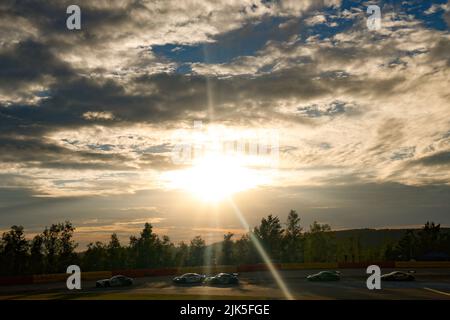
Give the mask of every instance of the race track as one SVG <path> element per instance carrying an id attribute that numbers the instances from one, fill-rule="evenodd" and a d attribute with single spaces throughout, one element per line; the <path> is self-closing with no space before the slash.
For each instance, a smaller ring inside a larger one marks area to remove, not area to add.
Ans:
<path id="1" fill-rule="evenodd" d="M 239 286 L 221 286 L 187 285 L 176 286 L 171 283 L 172 276 L 160 277 L 136 278 L 133 287 L 113 288 L 95 288 L 95 281 L 82 282 L 82 289 L 69 291 L 63 282 L 56 283 L 10 286 L 0 287 L 0 299 L 286 299 L 284 295 L 268 271 L 243 273 L 239 275 L 240 281 Z M 305 279 L 308 274 L 319 272 L 321 270 L 303 270 L 279 271 L 291 294 L 296 299 L 439 299 L 450 299 L 450 269 L 416 269 L 416 280 L 411 282 L 382 282 L 382 290 L 369 290 L 366 286 L 366 276 L 364 269 L 341 269 L 342 279 L 337 282 L 310 282 Z M 392 271 L 392 269 L 384 269 L 383 274 Z"/>

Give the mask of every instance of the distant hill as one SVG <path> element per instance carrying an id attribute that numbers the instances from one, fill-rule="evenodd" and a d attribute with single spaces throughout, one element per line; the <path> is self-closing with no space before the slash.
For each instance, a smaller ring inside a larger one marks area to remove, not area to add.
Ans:
<path id="1" fill-rule="evenodd" d="M 403 236 L 408 229 L 371 229 L 367 228 L 365 229 L 352 229 L 346 230 L 332 231 L 338 241 L 351 238 L 358 239 L 363 247 L 373 247 L 388 243 L 395 243 L 399 241 Z M 441 232 L 449 232 L 450 228 L 441 228 Z M 418 232 L 421 229 L 411 229 Z"/>
<path id="2" fill-rule="evenodd" d="M 407 230 L 420 231 L 420 228 L 416 229 L 375 229 L 366 228 L 362 229 L 354 229 L 342 230 L 330 231 L 335 235 L 337 242 L 343 241 L 347 239 L 353 239 L 358 240 L 362 247 L 377 247 L 389 243 L 397 243 L 403 236 Z M 207 248 L 212 251 L 217 253 L 221 252 L 222 242 L 218 242 L 208 245 Z M 441 228 L 441 232 L 450 232 L 450 228 Z"/>
<path id="3" fill-rule="evenodd" d="M 381 245 L 387 243 L 395 243 L 402 238 L 405 233 L 407 229 L 371 229 L 367 228 L 365 229 L 352 229 L 346 230 L 332 231 L 338 241 L 349 239 L 358 239 L 360 243 L 363 247 L 373 247 Z"/>

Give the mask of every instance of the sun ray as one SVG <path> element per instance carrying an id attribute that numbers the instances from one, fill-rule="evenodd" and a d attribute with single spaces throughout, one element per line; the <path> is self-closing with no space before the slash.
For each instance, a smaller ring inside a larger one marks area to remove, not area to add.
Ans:
<path id="1" fill-rule="evenodd" d="M 252 232 L 249 232 L 250 238 L 262 259 L 268 267 L 270 271 L 276 282 L 286 298 L 286 299 L 290 300 L 294 300 L 294 298 L 281 276 L 278 271 L 273 264 L 269 256 L 266 251 L 263 247 L 260 242 L 254 235 Z M 246 230 L 250 230 L 250 227 L 247 222 L 245 218 L 231 197 L 229 197 L 228 200 L 236 215 L 240 221 L 242 225 Z"/>

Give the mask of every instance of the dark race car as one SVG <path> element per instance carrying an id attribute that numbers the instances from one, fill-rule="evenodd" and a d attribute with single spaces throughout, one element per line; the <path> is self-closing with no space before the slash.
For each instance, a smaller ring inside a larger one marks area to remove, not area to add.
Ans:
<path id="1" fill-rule="evenodd" d="M 133 284 L 133 279 L 122 275 L 117 275 L 107 279 L 105 279 L 96 281 L 96 287 L 114 287 L 125 286 L 129 286 Z"/>
<path id="2" fill-rule="evenodd" d="M 307 277 L 308 282 L 309 281 L 336 281 L 340 280 L 340 272 L 338 271 L 322 271 L 315 274 L 309 275 Z"/>
<path id="3" fill-rule="evenodd" d="M 411 271 L 407 272 L 401 271 L 394 271 L 389 273 L 388 273 L 381 276 L 381 280 L 386 281 L 414 281 L 415 279 L 414 275 L 412 274 L 415 272 Z"/>
<path id="4" fill-rule="evenodd" d="M 208 277 L 204 280 L 204 283 L 210 285 L 226 285 L 237 284 L 239 283 L 238 274 L 236 273 L 228 274 L 230 273 L 220 273 L 216 275 Z"/>
<path id="5" fill-rule="evenodd" d="M 205 275 L 203 275 L 195 273 L 187 273 L 180 276 L 173 278 L 173 282 L 176 284 L 198 284 L 203 282 L 205 278 Z"/>

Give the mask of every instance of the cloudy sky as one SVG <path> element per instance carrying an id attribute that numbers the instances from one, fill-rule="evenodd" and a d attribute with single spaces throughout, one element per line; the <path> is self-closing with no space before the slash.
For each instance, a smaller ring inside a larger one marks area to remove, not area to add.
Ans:
<path id="1" fill-rule="evenodd" d="M 284 219 L 291 208 L 299 212 L 306 227 L 316 219 L 337 229 L 367 227 L 375 228 L 417 226 L 430 219 L 450 226 L 450 4 L 446 1 L 400 1 L 278 0 L 183 0 L 21 1 L 3 0 L 0 7 L 0 231 L 20 223 L 31 234 L 54 222 L 71 220 L 77 228 L 77 238 L 83 245 L 91 241 L 104 240 L 114 231 L 124 240 L 141 229 L 145 220 L 153 223 L 156 232 L 169 235 L 175 242 L 200 234 L 209 241 L 220 239 L 226 230 L 238 234 L 245 231 L 227 202 L 206 203 L 167 179 L 175 173 L 189 169 L 190 164 L 174 162 L 173 151 L 180 137 L 189 140 L 197 122 L 202 122 L 201 133 L 214 127 L 243 136 L 249 132 L 275 131 L 279 140 L 279 160 L 276 166 L 250 164 L 253 178 L 238 174 L 231 179 L 253 180 L 232 197 L 250 225 L 255 225 L 263 216 L 272 213 Z M 81 30 L 67 30 L 66 7 L 76 3 L 81 9 Z M 372 4 L 381 7 L 381 29 L 369 30 L 367 7 Z"/>

